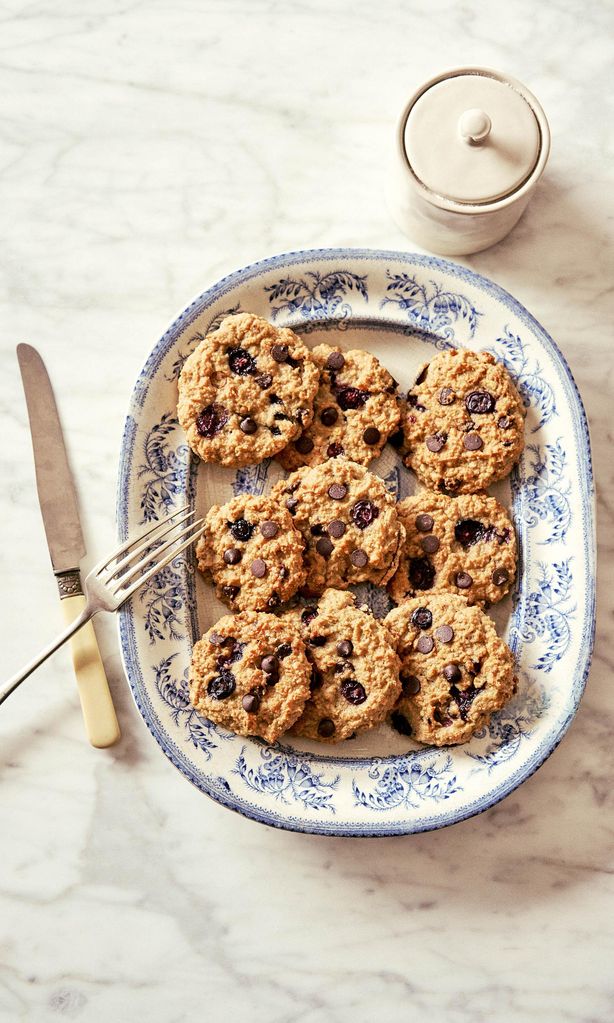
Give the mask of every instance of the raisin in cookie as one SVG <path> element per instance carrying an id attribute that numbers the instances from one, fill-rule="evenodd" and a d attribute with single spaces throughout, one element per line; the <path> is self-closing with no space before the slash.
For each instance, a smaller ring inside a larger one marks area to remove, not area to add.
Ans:
<path id="1" fill-rule="evenodd" d="M 211 720 L 241 735 L 257 735 L 271 743 L 298 719 L 310 694 L 311 666 L 306 658 L 304 644 L 295 623 L 264 613 L 248 611 L 222 618 L 194 645 L 189 680 L 190 699 L 196 710 Z"/>
<path id="2" fill-rule="evenodd" d="M 398 568 L 387 587 L 396 604 L 425 590 L 443 590 L 464 596 L 469 604 L 489 605 L 501 600 L 509 591 L 516 575 L 517 551 L 514 529 L 506 510 L 496 499 L 484 494 L 464 495 L 454 498 L 428 491 L 423 491 L 398 503 L 397 511 L 405 529 L 406 537 Z"/>
<path id="3" fill-rule="evenodd" d="M 292 471 L 302 466 L 320 464 L 328 458 L 344 455 L 355 462 L 365 465 L 379 455 L 390 434 L 397 429 L 400 419 L 400 409 L 396 393 L 398 385 L 391 375 L 371 353 L 360 350 L 341 351 L 321 343 L 310 352 L 320 371 L 319 387 L 314 403 L 314 419 L 293 442 L 276 456 L 285 469 Z"/>
<path id="4" fill-rule="evenodd" d="M 199 569 L 213 578 L 218 597 L 232 609 L 244 610 L 248 609 L 261 610 L 271 609 L 291 598 L 304 581 L 306 573 L 303 564 L 303 541 L 287 509 L 269 497 L 239 496 L 222 506 L 213 505 L 205 518 L 205 530 L 196 548 Z"/>
<path id="5" fill-rule="evenodd" d="M 408 396 L 409 406 L 403 422 L 405 438 L 405 463 L 412 468 L 426 487 L 446 493 L 477 493 L 508 474 L 524 448 L 524 405 L 505 367 L 489 353 L 450 349 L 438 355 L 423 369 Z"/>
<path id="6" fill-rule="evenodd" d="M 497 635 L 493 622 L 477 606 L 468 606 L 463 597 L 440 593 L 420 596 L 405 602 L 389 613 L 384 622 L 390 633 L 401 661 L 402 695 L 391 717 L 393 725 L 403 734 L 411 735 L 420 742 L 440 746 L 464 742 L 487 723 L 492 713 L 503 706 L 516 690 L 512 652 Z"/>
<path id="7" fill-rule="evenodd" d="M 290 329 L 276 327 L 254 314 L 237 314 L 224 319 L 218 329 L 205 337 L 183 366 L 179 381 L 178 417 L 193 451 L 205 461 L 234 466 L 256 463 L 278 452 L 297 436 L 313 417 L 313 399 L 317 390 L 319 374 L 306 346 Z"/>
<path id="8" fill-rule="evenodd" d="M 291 729 L 292 734 L 327 742 L 337 742 L 369 729 L 382 722 L 400 695 L 399 663 L 386 630 L 368 611 L 356 608 L 352 594 L 327 589 L 316 605 L 298 608 L 286 613 L 285 618 L 299 625 L 312 666 L 311 695 L 300 717 Z"/>
<path id="9" fill-rule="evenodd" d="M 275 486 L 271 496 L 279 500 L 289 511 L 305 543 L 304 557 L 307 573 L 305 592 L 314 596 L 328 587 L 343 589 L 354 583 L 369 581 L 383 585 L 395 571 L 404 538 L 404 529 L 397 517 L 395 499 L 387 492 L 383 480 L 359 465 L 340 456 L 315 467 L 303 467 Z"/>

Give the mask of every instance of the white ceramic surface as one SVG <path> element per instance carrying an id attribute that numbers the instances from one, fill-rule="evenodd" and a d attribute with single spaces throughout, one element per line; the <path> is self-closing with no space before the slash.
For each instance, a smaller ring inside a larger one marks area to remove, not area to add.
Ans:
<path id="1" fill-rule="evenodd" d="M 346 836 L 397 835 L 439 828 L 482 811 L 505 796 L 533 773 L 560 741 L 576 711 L 590 665 L 594 624 L 594 520 L 591 452 L 585 413 L 571 373 L 551 340 L 525 309 L 495 285 L 455 264 L 408 253 L 327 249 L 276 256 L 230 275 L 197 298 L 184 310 L 153 350 L 135 386 L 125 430 L 118 482 L 118 524 L 122 540 L 188 502 L 202 513 L 240 493 L 263 494 L 285 474 L 273 460 L 231 471 L 192 458 L 176 417 L 177 381 L 183 362 L 195 345 L 231 311 L 250 311 L 295 328 L 311 344 L 325 340 L 373 351 L 407 392 L 418 369 L 438 349 L 452 346 L 491 350 L 508 366 L 527 407 L 527 446 L 516 471 L 497 490 L 511 504 L 520 548 L 520 572 L 513 596 L 494 608 L 494 616 L 516 655 L 519 694 L 465 745 L 440 750 L 421 746 L 384 726 L 333 747 L 283 737 L 272 746 L 233 734 L 198 715 L 189 704 L 187 681 L 193 643 L 227 610 L 197 575 L 193 557 L 180 555 L 120 611 L 120 634 L 125 670 L 138 707 L 150 731 L 172 763 L 203 792 L 252 819 L 291 830 Z M 398 500 L 417 489 L 415 479 L 390 447 L 371 465 Z M 380 618 L 391 605 L 384 589 L 364 585 L 356 590 Z"/>

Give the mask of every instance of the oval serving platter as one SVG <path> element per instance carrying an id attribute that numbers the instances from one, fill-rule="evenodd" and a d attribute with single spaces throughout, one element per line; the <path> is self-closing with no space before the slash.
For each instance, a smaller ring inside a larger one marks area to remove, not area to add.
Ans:
<path id="1" fill-rule="evenodd" d="M 441 749 L 421 746 L 386 726 L 333 747 L 283 737 L 273 746 L 229 733 L 198 715 L 188 704 L 187 676 L 193 642 L 226 610 L 195 570 L 193 555 L 179 557 L 120 611 L 119 626 L 123 663 L 136 704 L 147 726 L 167 757 L 191 782 L 221 804 L 265 824 L 296 831 L 343 836 L 380 836 L 406 834 L 444 827 L 480 812 L 502 799 L 528 778 L 557 746 L 575 714 L 589 671 L 594 629 L 595 571 L 594 502 L 589 434 L 585 412 L 571 372 L 554 342 L 522 305 L 494 283 L 446 260 L 393 251 L 324 249 L 275 256 L 228 275 L 193 301 L 157 343 L 136 383 L 125 427 L 118 480 L 118 523 L 121 540 L 187 502 L 202 511 L 241 492 L 264 493 L 284 474 L 275 461 L 236 470 L 200 464 L 187 448 L 176 418 L 177 381 L 183 362 L 200 340 L 231 312 L 251 311 L 298 331 L 310 345 L 320 342 L 372 350 L 407 391 L 420 364 L 443 348 L 460 347 L 490 350 L 509 367 L 527 407 L 526 451 L 511 477 L 491 489 L 512 511 L 519 539 L 520 565 L 515 592 L 490 612 L 513 651 L 518 665 L 519 693 L 468 744 Z M 390 446 L 369 467 L 383 478 L 390 492 L 401 499 L 416 489 L 415 479 Z M 356 588 L 378 617 L 391 606 L 384 591 L 366 586 Z"/>

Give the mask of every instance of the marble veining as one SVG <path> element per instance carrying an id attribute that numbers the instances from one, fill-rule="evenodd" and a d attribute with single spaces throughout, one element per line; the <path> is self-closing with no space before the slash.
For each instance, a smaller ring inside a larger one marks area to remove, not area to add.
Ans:
<path id="1" fill-rule="evenodd" d="M 80 495 L 90 566 L 114 541 L 114 487 L 121 432 L 130 389 L 151 346 L 190 297 L 235 268 L 278 251 L 326 245 L 416 249 L 393 227 L 383 203 L 383 180 L 397 112 L 414 86 L 445 66 L 471 62 L 494 66 L 523 79 L 545 107 L 553 133 L 552 157 L 535 197 L 512 235 L 493 249 L 460 261 L 500 283 L 530 309 L 562 348 L 580 387 L 591 425 L 598 499 L 599 570 L 597 640 L 593 670 L 576 720 L 560 748 L 536 775 L 500 805 L 452 829 L 408 838 L 354 841 L 276 832 L 231 814 L 199 794 L 168 764 L 145 730 L 122 677 L 114 622 L 96 624 L 123 731 L 118 747 L 98 752 L 86 746 L 68 654 L 61 652 L 0 709 L 0 1021 L 105 1020 L 185 1023 L 195 1019 L 322 1023 L 429 1018 L 438 1023 L 607 1023 L 614 1018 L 613 704 L 612 695 L 614 600 L 608 583 L 614 557 L 613 360 L 609 330 L 614 310 L 612 99 L 614 8 L 605 0 L 583 9 L 563 0 L 539 6 L 523 1 L 377 5 L 364 0 L 286 4 L 270 0 L 164 4 L 103 0 L 32 4 L 9 0 L 0 13 L 0 249 L 2 489 L 1 569 L 7 584 L 2 616 L 3 668 L 7 676 L 62 625 L 36 500 L 31 454 L 14 346 L 23 339 L 41 348 L 57 393 Z"/>

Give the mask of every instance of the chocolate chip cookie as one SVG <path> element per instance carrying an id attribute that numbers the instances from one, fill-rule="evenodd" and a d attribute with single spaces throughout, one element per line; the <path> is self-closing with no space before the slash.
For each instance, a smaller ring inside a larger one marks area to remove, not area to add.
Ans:
<path id="1" fill-rule="evenodd" d="M 497 500 L 485 494 L 465 495 L 453 498 L 427 490 L 399 502 L 397 512 L 405 528 L 406 536 L 397 571 L 388 584 L 389 591 L 396 604 L 427 590 L 445 590 L 465 597 L 468 603 L 487 606 L 501 600 L 509 591 L 516 575 L 517 549 L 514 528 L 506 510 Z"/>
<path id="2" fill-rule="evenodd" d="M 268 610 L 276 607 L 292 597 L 305 580 L 306 573 L 303 563 L 304 542 L 287 509 L 269 497 L 238 496 L 223 506 L 213 505 L 205 518 L 205 530 L 196 548 L 199 569 L 211 577 L 215 583 L 217 596 L 232 609 Z"/>
<path id="3" fill-rule="evenodd" d="M 223 617 L 194 645 L 189 680 L 190 699 L 196 710 L 209 719 L 241 735 L 259 736 L 272 743 L 298 719 L 310 694 L 311 666 L 305 655 L 305 649 L 296 624 L 289 619 L 284 620 L 270 614 L 247 611 Z"/>
<path id="4" fill-rule="evenodd" d="M 314 419 L 291 444 L 278 454 L 278 461 L 288 470 L 294 470 L 302 466 L 319 464 L 327 459 L 343 455 L 356 462 L 365 465 L 379 455 L 388 437 L 397 429 L 400 419 L 400 409 L 396 393 L 398 385 L 391 375 L 372 354 L 361 350 L 342 351 L 321 343 L 310 352 L 320 372 L 319 388 L 314 403 Z"/>
<path id="5" fill-rule="evenodd" d="M 313 467 L 303 467 L 275 486 L 271 496 L 287 508 L 305 543 L 304 561 L 308 572 L 303 591 L 314 596 L 328 587 L 345 589 L 352 584 L 368 580 L 383 585 L 395 571 L 404 539 L 404 529 L 397 515 L 395 501 L 387 491 L 382 480 L 361 466 L 341 456 Z"/>
<path id="6" fill-rule="evenodd" d="M 521 399 L 505 367 L 489 353 L 451 349 L 438 355 L 423 369 L 408 396 L 408 409 L 403 422 L 405 441 L 405 463 L 413 469 L 426 487 L 449 494 L 477 493 L 509 473 L 523 451 L 525 410 Z"/>
<path id="7" fill-rule="evenodd" d="M 337 742 L 369 729 L 382 722 L 400 694 L 399 663 L 386 629 L 365 610 L 356 608 L 352 593 L 327 590 L 316 604 L 286 612 L 283 618 L 299 625 L 308 657 L 312 664 L 311 695 L 302 714 L 290 730 L 292 734 L 330 743 Z"/>
<path id="8" fill-rule="evenodd" d="M 224 319 L 218 329 L 205 337 L 184 364 L 179 381 L 178 417 L 191 449 L 205 461 L 230 466 L 253 464 L 275 454 L 290 443 L 313 418 L 313 398 L 318 388 L 319 372 L 303 342 L 289 329 L 276 327 L 254 314 L 237 314 Z"/>
<path id="9" fill-rule="evenodd" d="M 492 713 L 503 706 L 516 690 L 512 653 L 497 635 L 493 622 L 477 606 L 468 606 L 463 597 L 440 593 L 421 595 L 405 602 L 390 612 L 384 621 L 401 661 L 402 696 L 391 715 L 391 722 L 398 731 L 423 743 L 440 746 L 464 742 L 487 723 Z"/>

